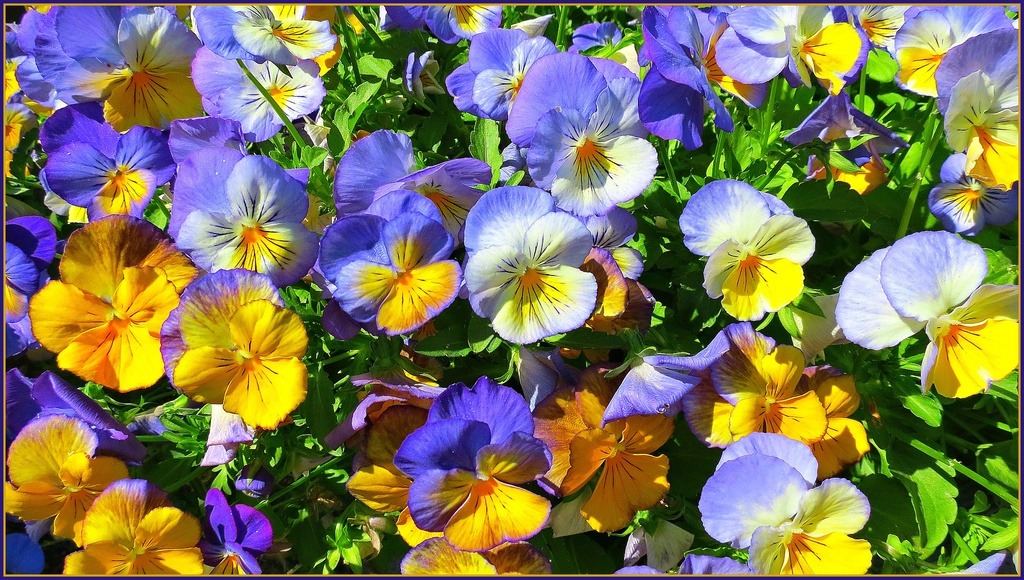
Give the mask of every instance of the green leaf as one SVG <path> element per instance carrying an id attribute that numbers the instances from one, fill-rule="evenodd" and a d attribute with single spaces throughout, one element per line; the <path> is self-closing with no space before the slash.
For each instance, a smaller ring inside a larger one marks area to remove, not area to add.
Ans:
<path id="1" fill-rule="evenodd" d="M 429 356 L 463 357 L 469 354 L 472 350 L 468 343 L 467 330 L 465 326 L 457 325 L 447 327 L 433 335 L 417 342 L 414 348 L 416 352 Z"/>
<path id="2" fill-rule="evenodd" d="M 864 172 L 866 171 L 848 159 L 837 151 L 830 151 L 829 158 L 829 164 L 833 167 L 845 173 L 855 174 Z"/>
<path id="3" fill-rule="evenodd" d="M 931 427 L 940 427 L 942 422 L 943 407 L 932 391 L 926 395 L 912 394 L 902 398 L 902 403 L 904 407 Z"/>
<path id="4" fill-rule="evenodd" d="M 866 71 L 869 78 L 881 83 L 890 83 L 894 81 L 899 66 L 889 53 L 880 49 L 873 49 L 869 53 L 866 65 Z"/>
<path id="5" fill-rule="evenodd" d="M 784 196 L 784 200 L 797 216 L 807 220 L 818 221 L 845 221 L 861 219 L 867 212 L 863 198 L 845 184 L 837 183 L 830 194 L 827 190 L 823 181 L 812 180 L 801 183 L 789 189 Z"/>
<path id="6" fill-rule="evenodd" d="M 387 79 L 388 73 L 395 67 L 391 61 L 369 55 L 364 55 L 358 59 L 357 64 L 358 70 L 361 75 L 371 76 L 382 80 Z"/>
<path id="7" fill-rule="evenodd" d="M 322 164 L 329 154 L 328 150 L 318 147 L 307 147 L 302 150 L 301 157 L 301 166 L 310 169 L 321 166 Z"/>
<path id="8" fill-rule="evenodd" d="M 914 511 L 913 503 L 906 487 L 898 480 L 874 473 L 858 482 L 857 488 L 867 497 L 872 508 L 870 518 L 861 534 L 866 539 L 884 542 L 889 534 L 894 534 L 902 540 L 914 537 L 917 533 L 918 529 L 913 518 L 908 516 Z"/>
<path id="9" fill-rule="evenodd" d="M 471 134 L 469 150 L 472 157 L 485 162 L 492 168 L 492 176 L 491 185 L 496 183 L 502 160 L 500 148 L 500 136 L 497 122 L 482 118 L 477 120 Z"/>
<path id="10" fill-rule="evenodd" d="M 804 292 L 791 304 L 791 307 L 798 309 L 804 312 L 812 314 L 825 319 L 825 314 L 817 303 L 812 296 Z"/>
<path id="11" fill-rule="evenodd" d="M 1015 518 L 1012 525 L 1003 530 L 996 533 L 987 539 L 980 548 L 985 551 L 997 551 L 1009 548 L 1015 544 L 1019 537 L 1019 519 Z"/>
<path id="12" fill-rule="evenodd" d="M 594 350 L 625 348 L 627 344 L 625 340 L 619 336 L 596 332 L 586 328 L 580 328 L 553 339 L 547 341 L 561 348 L 580 349 L 596 349 Z"/>
<path id="13" fill-rule="evenodd" d="M 797 339 L 801 339 L 801 334 L 796 324 L 795 318 L 789 305 L 778 312 L 778 317 L 784 328 L 791 336 Z"/>
<path id="14" fill-rule="evenodd" d="M 306 399 L 302 404 L 300 408 L 302 415 L 306 420 L 311 433 L 320 441 L 337 425 L 337 418 L 334 412 L 334 400 L 333 383 L 325 372 L 321 370 L 310 372 Z"/>
<path id="15" fill-rule="evenodd" d="M 488 320 L 474 315 L 470 320 L 467 332 L 467 338 L 470 348 L 473 353 L 479 353 L 488 349 L 495 335 L 490 323 Z"/>
<path id="16" fill-rule="evenodd" d="M 521 170 L 516 172 L 506 181 L 505 186 L 511 186 L 518 185 L 522 180 L 525 176 L 525 172 Z"/>
<path id="17" fill-rule="evenodd" d="M 1019 485 L 1019 477 L 1015 466 L 1018 458 L 1019 444 L 1016 436 L 1011 440 L 986 446 L 979 451 L 978 466 L 978 471 L 989 479 L 1002 485 L 1009 490 L 1017 490 Z"/>
<path id="18" fill-rule="evenodd" d="M 914 141 L 907 151 L 900 164 L 899 171 L 904 179 L 910 178 L 917 170 L 924 151 L 924 144 L 919 141 Z"/>
<path id="19" fill-rule="evenodd" d="M 922 557 L 928 557 L 948 536 L 948 526 L 956 519 L 957 511 L 956 498 L 960 492 L 950 477 L 938 469 L 931 458 L 903 443 L 894 441 L 889 451 L 891 470 L 906 485 L 913 501 L 915 515 L 919 526 L 919 534 L 911 539 L 920 551 Z"/>

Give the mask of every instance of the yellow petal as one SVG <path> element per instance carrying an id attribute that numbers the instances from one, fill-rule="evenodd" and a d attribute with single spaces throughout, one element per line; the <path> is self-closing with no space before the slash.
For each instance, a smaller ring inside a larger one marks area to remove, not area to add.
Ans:
<path id="1" fill-rule="evenodd" d="M 454 299 L 459 289 L 459 268 L 455 261 L 442 261 L 399 273 L 377 315 L 377 325 L 391 334 L 402 334 L 416 329 L 438 314 Z"/>
<path id="2" fill-rule="evenodd" d="M 426 423 L 427 417 L 427 410 L 410 405 L 397 405 L 388 408 L 382 412 L 374 420 L 370 428 L 365 451 L 367 460 L 378 465 L 393 465 L 393 459 L 398 449 L 408 435 Z"/>
<path id="3" fill-rule="evenodd" d="M 529 538 L 538 532 L 546 521 L 550 510 L 550 503 L 545 499 L 526 490 L 492 479 L 476 483 L 466 501 L 452 517 L 445 529 L 445 539 L 458 549 L 475 551 L 491 549 L 506 541 L 516 541 Z"/>
<path id="4" fill-rule="evenodd" d="M 477 553 L 457 550 L 444 540 L 437 540 L 419 545 L 402 561 L 402 574 L 407 575 L 494 575 L 498 573 L 495 567 L 486 560 L 483 555 Z"/>
<path id="5" fill-rule="evenodd" d="M 898 77 L 903 85 L 909 89 L 921 95 L 933 97 L 937 97 L 937 89 L 935 77 L 935 72 L 945 55 L 947 47 L 938 49 L 928 48 L 906 48 L 897 52 L 897 60 L 899 64 Z"/>
<path id="6" fill-rule="evenodd" d="M 381 512 L 391 512 L 407 508 L 408 502 L 408 493 L 412 480 L 393 467 L 370 464 L 361 468 L 353 474 L 347 483 L 348 492 L 372 509 Z"/>
<path id="7" fill-rule="evenodd" d="M 710 384 L 702 383 L 692 389 L 683 400 L 684 415 L 693 432 L 698 439 L 710 446 L 724 448 L 733 442 L 732 433 L 730 427 L 730 417 L 735 407 L 718 394 Z"/>
<path id="8" fill-rule="evenodd" d="M 820 575 L 857 575 L 866 573 L 871 564 L 872 555 L 869 542 L 865 540 L 853 539 L 842 533 L 833 533 L 813 538 L 800 534 L 795 534 L 788 547 L 789 555 L 788 563 L 781 569 L 781 574 Z"/>
<path id="9" fill-rule="evenodd" d="M 824 437 L 811 445 L 811 449 L 818 462 L 818 469 L 817 476 L 819 480 L 831 477 L 837 474 L 846 466 L 857 462 L 870 450 L 870 446 L 865 429 L 860 422 L 845 418 L 830 418 Z"/>
<path id="10" fill-rule="evenodd" d="M 229 385 L 242 370 L 234 352 L 224 349 L 204 346 L 186 351 L 174 369 L 174 385 L 192 399 L 199 402 L 218 404 L 222 404 Z"/>
<path id="11" fill-rule="evenodd" d="M 756 396 L 740 398 L 730 418 L 730 427 L 734 438 L 738 439 L 754 432 L 778 433 L 799 441 L 810 443 L 820 440 L 825 434 L 828 420 L 817 396 L 812 391 L 796 397 L 779 401 L 769 402 L 763 397 Z"/>
<path id="12" fill-rule="evenodd" d="M 245 371 L 238 374 L 228 387 L 224 400 L 224 409 L 240 416 L 250 426 L 265 429 L 274 429 L 305 400 L 307 389 L 308 373 L 306 367 L 299 359 L 293 357 L 282 359 L 253 359 L 246 362 L 251 364 Z"/>
<path id="13" fill-rule="evenodd" d="M 588 428 L 581 415 L 577 402 L 577 395 L 572 387 L 563 387 L 546 398 L 534 409 L 535 436 L 547 445 L 552 455 L 552 467 L 544 477 L 555 486 L 561 486 L 569 469 L 570 453 L 570 444 L 574 437 Z"/>
<path id="14" fill-rule="evenodd" d="M 1016 320 L 1002 319 L 991 319 L 978 325 L 950 325 L 935 338 L 929 349 L 937 349 L 935 361 L 925 380 L 926 389 L 934 385 L 939 394 L 946 397 L 957 398 L 967 397 L 987 390 L 988 382 L 1003 379 L 1019 365 L 1020 358 L 1019 347 L 1020 341 L 1019 324 Z"/>
<path id="15" fill-rule="evenodd" d="M 234 345 L 251 356 L 283 358 L 288 357 L 302 357 L 306 353 L 308 338 L 300 317 L 296 313 L 276 305 L 268 300 L 256 300 L 241 306 L 231 319 L 230 328 Z"/>
<path id="16" fill-rule="evenodd" d="M 64 575 L 80 576 L 122 574 L 127 572 L 129 565 L 128 561 L 130 549 L 113 542 L 105 541 L 90 545 L 83 550 L 70 554 L 65 560 Z"/>
<path id="17" fill-rule="evenodd" d="M 674 430 L 675 423 L 673 419 L 660 414 L 658 415 L 634 416 L 624 419 L 625 426 L 622 437 L 622 443 L 627 453 L 642 454 L 654 452 L 668 441 Z"/>
<path id="18" fill-rule="evenodd" d="M 150 267 L 128 267 L 123 272 L 124 278 L 117 288 L 111 304 L 134 323 L 145 326 L 152 336 L 158 338 L 162 326 L 170 313 L 179 304 L 179 297 L 174 286 L 162 270 Z"/>
<path id="19" fill-rule="evenodd" d="M 141 71 L 130 73 L 128 78 L 114 87 L 104 105 L 104 117 L 112 127 L 121 133 L 137 125 L 166 129 L 173 120 L 198 116 L 202 114 L 203 107 L 200 96 L 189 76 L 183 72 L 168 71 L 157 74 Z"/>
<path id="20" fill-rule="evenodd" d="M 135 546 L 136 531 L 147 513 L 156 508 L 170 507 L 166 495 L 151 484 L 137 480 L 124 480 L 113 485 L 97 498 L 87 513 L 82 532 L 82 539 L 85 546 L 106 542 L 112 542 L 122 546 Z"/>
<path id="21" fill-rule="evenodd" d="M 801 48 L 801 56 L 810 70 L 829 91 L 831 95 L 836 95 L 846 86 L 843 77 L 850 72 L 856 62 L 861 51 L 862 39 L 853 26 L 848 23 L 837 23 L 823 27 L 817 34 L 806 40 Z"/>
<path id="22" fill-rule="evenodd" d="M 803 291 L 803 274 L 802 267 L 786 259 L 766 260 L 751 256 L 736 267 L 722 285 L 723 299 L 723 306 L 728 313 L 739 320 L 760 320 L 766 312 L 776 312 L 797 298 Z"/>
<path id="23" fill-rule="evenodd" d="M 814 390 L 826 411 L 826 415 L 830 418 L 842 418 L 847 417 L 856 411 L 860 405 L 860 396 L 856 388 L 853 375 L 839 375 L 837 376 L 830 376 L 821 380 L 814 386 Z"/>
<path id="24" fill-rule="evenodd" d="M 613 453 L 618 442 L 613 434 L 601 429 L 589 429 L 580 433 L 570 442 L 570 466 L 561 485 L 561 493 L 566 496 L 571 495 L 584 486 L 593 476 L 609 456 Z"/>
<path id="25" fill-rule="evenodd" d="M 399 534 L 402 538 L 410 547 L 414 547 L 432 538 L 443 538 L 443 532 L 431 532 L 425 531 L 419 528 L 412 519 L 409 509 L 405 508 L 400 514 L 396 522 Z"/>
<path id="26" fill-rule="evenodd" d="M 127 392 L 151 386 L 164 374 L 159 338 L 152 335 L 147 328 L 124 320 L 116 320 L 79 335 L 57 357 L 58 366 L 81 377 L 120 392 Z"/>
<path id="27" fill-rule="evenodd" d="M 486 559 L 493 564 L 499 574 L 546 575 L 551 573 L 551 566 L 538 550 L 526 542 L 504 544 L 485 554 Z"/>
<path id="28" fill-rule="evenodd" d="M 134 574 L 155 575 L 199 575 L 203 573 L 203 556 L 199 548 L 161 550 L 153 552 L 147 552 L 139 556 L 133 564 L 130 573 Z"/>
<path id="29" fill-rule="evenodd" d="M 67 492 L 63 487 L 41 482 L 30 482 L 17 488 L 5 481 L 4 492 L 4 501 L 5 513 L 12 515 L 24 521 L 33 521 L 44 520 L 57 514 L 61 509 L 67 499 Z"/>
<path id="30" fill-rule="evenodd" d="M 804 370 L 804 358 L 802 352 L 797 348 L 787 345 L 780 345 L 758 361 L 759 370 L 766 383 L 765 396 L 776 399 L 783 399 L 791 397 L 794 393 Z"/>
<path id="31" fill-rule="evenodd" d="M 605 466 L 593 494 L 581 510 L 587 522 L 598 532 L 613 532 L 628 525 L 637 511 L 653 508 L 662 499 L 669 490 L 669 484 L 667 480 L 669 461 L 667 456 L 636 455 L 627 453 L 620 453 L 605 461 Z"/>
<path id="32" fill-rule="evenodd" d="M 143 549 L 149 551 L 156 550 L 177 549 L 194 547 L 198 542 L 201 534 L 199 521 L 194 517 L 174 507 L 158 507 L 148 512 L 140 522 L 136 532 L 135 545 L 137 549 Z"/>
<path id="33" fill-rule="evenodd" d="M 80 419 L 59 415 L 55 415 L 34 421 L 25 427 L 12 442 L 8 452 L 8 476 L 12 484 L 19 487 L 32 482 L 45 483 L 60 489 L 65 485 L 60 476 L 62 468 L 69 457 L 79 453 L 87 457 L 92 457 L 98 444 L 97 435 Z"/>
<path id="34" fill-rule="evenodd" d="M 50 281 L 30 300 L 29 313 L 33 334 L 44 348 L 57 353 L 67 348 L 71 341 L 83 333 L 105 324 L 112 313 L 112 307 L 95 296 L 84 292 L 77 287 L 58 281 Z"/>

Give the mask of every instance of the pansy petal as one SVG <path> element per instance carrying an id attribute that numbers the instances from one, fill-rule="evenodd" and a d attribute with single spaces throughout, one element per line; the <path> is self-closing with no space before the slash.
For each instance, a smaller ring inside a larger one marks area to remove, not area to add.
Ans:
<path id="1" fill-rule="evenodd" d="M 445 539 L 457 548 L 476 551 L 491 549 L 504 542 L 525 540 L 538 533 L 547 521 L 551 504 L 544 498 L 526 490 L 492 479 L 485 482 L 479 481 L 473 486 L 465 504 L 456 511 L 445 528 Z"/>
<path id="2" fill-rule="evenodd" d="M 685 206 L 679 221 L 687 248 L 699 255 L 710 256 L 725 240 L 732 239 L 741 243 L 746 242 L 771 216 L 767 203 L 757 190 L 743 182 L 728 180 L 720 180 L 706 185 L 692 195 Z"/>
<path id="3" fill-rule="evenodd" d="M 880 282 L 882 261 L 891 249 L 885 248 L 876 251 L 866 260 L 857 265 L 846 277 L 840 289 L 835 312 L 837 322 L 848 340 L 866 348 L 877 350 L 894 346 L 923 328 L 925 324 L 911 318 L 902 316 L 891 306 Z"/>
<path id="4" fill-rule="evenodd" d="M 481 554 L 459 550 L 443 539 L 438 538 L 425 541 L 409 552 L 403 559 L 401 563 L 401 573 L 408 575 L 449 575 L 453 574 L 494 575 L 498 573 L 495 567 Z"/>
<path id="5" fill-rule="evenodd" d="M 394 457 L 395 466 L 417 482 L 429 472 L 434 471 L 462 470 L 475 473 L 477 451 L 490 443 L 490 431 L 483 422 L 458 418 L 432 421 L 411 434 L 400 446 Z"/>
<path id="6" fill-rule="evenodd" d="M 598 532 L 610 532 L 623 528 L 630 522 L 637 511 L 654 507 L 668 491 L 669 485 L 667 478 L 669 463 L 667 456 L 620 454 L 605 461 L 604 468 L 591 498 L 581 510 L 588 523 Z"/>
<path id="7" fill-rule="evenodd" d="M 501 443 L 508 439 L 516 432 L 532 435 L 534 428 L 533 419 L 525 400 L 519 393 L 486 377 L 482 377 L 470 388 L 460 383 L 448 387 L 434 402 L 430 409 L 429 421 L 434 422 L 456 418 L 484 423 L 490 428 L 490 443 Z"/>

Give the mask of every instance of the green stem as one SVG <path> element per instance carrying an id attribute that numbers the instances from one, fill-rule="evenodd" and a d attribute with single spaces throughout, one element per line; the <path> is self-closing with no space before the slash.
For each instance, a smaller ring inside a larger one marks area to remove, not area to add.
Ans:
<path id="1" fill-rule="evenodd" d="M 244 63 L 241 59 L 235 59 L 247 77 L 254 85 L 282 121 L 295 141 L 298 143 L 304 143 L 301 135 L 280 106 Z"/>
<path id="2" fill-rule="evenodd" d="M 352 68 L 356 84 L 358 85 L 362 83 L 360 74 L 358 68 L 357 44 L 351 27 L 348 22 L 340 6 L 336 6 L 336 10 L 339 20 L 339 26 L 343 31 L 345 38 L 345 52 Z"/>
<path id="3" fill-rule="evenodd" d="M 1003 489 L 1002 487 L 967 467 L 960 462 L 947 457 L 942 453 L 913 437 L 891 428 L 889 432 L 898 439 L 924 454 L 938 463 L 942 463 L 950 467 L 955 471 L 973 481 L 1009 504 L 1014 510 L 1018 509 L 1018 499 Z"/>
<path id="4" fill-rule="evenodd" d="M 903 211 L 896 235 L 897 239 L 902 238 L 907 232 L 915 204 L 920 190 L 925 180 L 924 173 L 930 165 L 931 159 L 940 141 L 939 137 L 942 135 L 940 117 L 934 112 L 934 100 L 929 107 L 928 123 L 931 129 L 926 142 L 926 148 L 922 156 L 915 174 L 915 180 Z"/>
<path id="5" fill-rule="evenodd" d="M 803 148 L 798 146 L 793 148 L 782 157 L 775 165 L 763 181 L 762 180 L 756 188 L 759 190 L 763 191 L 779 172 L 783 166 L 797 154 Z"/>
<path id="6" fill-rule="evenodd" d="M 712 177 L 716 179 L 723 179 L 723 171 L 720 167 L 722 163 L 721 159 L 724 146 L 723 136 L 720 131 L 716 136 L 716 144 L 713 161 L 712 172 Z"/>
<path id="7" fill-rule="evenodd" d="M 866 82 L 867 76 L 862 68 L 859 74 L 859 95 L 862 100 L 866 92 Z"/>
<path id="8" fill-rule="evenodd" d="M 350 11 L 363 27 L 366 30 L 379 46 L 384 46 L 384 42 L 376 31 L 359 11 L 357 6 L 349 6 Z"/>
<path id="9" fill-rule="evenodd" d="M 567 15 L 568 15 L 568 6 L 560 6 L 557 22 L 556 45 L 559 49 L 564 49 L 564 44 Z"/>
<path id="10" fill-rule="evenodd" d="M 279 500 L 284 497 L 293 490 L 299 487 L 315 476 L 316 476 L 337 464 L 343 460 L 350 458 L 354 453 L 347 452 L 342 455 L 333 458 L 311 470 L 306 476 L 300 477 L 287 486 L 271 496 L 270 498 L 262 501 L 257 505 L 257 509 L 264 507 L 268 504 Z"/>
<path id="11" fill-rule="evenodd" d="M 774 111 L 775 105 L 781 85 L 780 83 L 782 79 L 776 78 L 771 83 L 769 89 L 769 97 L 767 106 L 762 115 L 762 123 L 760 140 L 762 156 L 766 154 L 771 126 L 774 120 Z"/>
<path id="12" fill-rule="evenodd" d="M 668 150 L 672 147 L 670 142 L 666 142 L 662 151 L 663 155 L 663 162 L 665 165 L 671 185 L 671 192 L 675 198 L 680 198 L 678 187 L 678 183 L 674 169 L 671 162 L 671 152 Z"/>

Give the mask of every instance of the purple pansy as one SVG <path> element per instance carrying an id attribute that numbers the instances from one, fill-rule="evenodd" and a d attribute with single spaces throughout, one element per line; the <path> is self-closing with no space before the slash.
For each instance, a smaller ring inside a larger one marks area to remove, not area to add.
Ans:
<path id="1" fill-rule="evenodd" d="M 998 187 L 989 187 L 978 180 L 966 174 L 967 154 L 957 153 L 952 155 L 944 162 L 940 171 L 940 183 L 931 190 L 928 199 L 929 208 L 947 230 L 965 235 L 973 236 L 981 232 L 984 227 L 1007 225 L 1017 218 L 1019 210 L 1018 185 L 1016 184 L 1008 191 Z"/>
<path id="2" fill-rule="evenodd" d="M 219 489 L 210 489 L 205 498 L 206 519 L 203 528 L 203 536 L 199 544 L 205 564 L 214 568 L 212 574 L 260 574 L 262 571 L 257 559 L 269 549 L 273 541 L 273 530 L 267 517 L 254 508 L 241 504 L 230 506 L 225 495 Z"/>
<path id="3" fill-rule="evenodd" d="M 37 345 L 32 332 L 28 312 L 29 299 L 49 280 L 47 269 L 55 255 L 57 242 L 56 233 L 52 224 L 44 218 L 36 216 L 26 216 L 9 220 L 5 224 L 5 272 L 4 283 L 5 337 L 5 356 L 11 357 Z"/>

